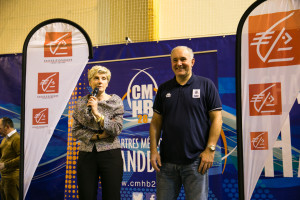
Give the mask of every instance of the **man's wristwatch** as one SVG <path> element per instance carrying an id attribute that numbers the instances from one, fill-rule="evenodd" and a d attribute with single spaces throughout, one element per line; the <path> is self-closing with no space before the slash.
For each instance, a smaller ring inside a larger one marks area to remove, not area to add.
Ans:
<path id="1" fill-rule="evenodd" d="M 209 145 L 207 146 L 210 150 L 211 151 L 215 151 L 216 150 L 216 146 L 214 145 Z"/>

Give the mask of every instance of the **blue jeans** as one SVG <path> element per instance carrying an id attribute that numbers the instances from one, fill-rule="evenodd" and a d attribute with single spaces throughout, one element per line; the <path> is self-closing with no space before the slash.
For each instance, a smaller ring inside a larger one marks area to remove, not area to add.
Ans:
<path id="1" fill-rule="evenodd" d="M 197 171 L 200 161 L 200 157 L 192 163 L 185 165 L 174 164 L 170 163 L 162 163 L 160 170 L 156 175 L 157 181 L 156 179 L 157 185 L 157 200 L 176 200 L 179 194 L 182 184 L 184 187 L 186 200 L 204 200 L 208 199 L 208 185 L 209 187 L 208 178 L 208 174 L 207 172 L 203 175 Z"/>

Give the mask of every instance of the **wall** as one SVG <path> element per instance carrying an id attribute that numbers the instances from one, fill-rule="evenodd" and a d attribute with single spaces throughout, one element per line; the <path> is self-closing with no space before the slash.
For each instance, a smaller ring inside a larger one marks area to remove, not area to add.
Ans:
<path id="1" fill-rule="evenodd" d="M 125 43 L 125 36 L 130 37 L 133 42 L 154 41 L 184 38 L 202 37 L 235 34 L 238 23 L 243 13 L 255 0 L 159 0 L 91 0 L 87 1 L 83 0 L 54 0 L 50 1 L 44 0 L 0 0 L 0 54 L 21 53 L 24 41 L 29 32 L 39 23 L 48 19 L 55 18 L 65 18 L 75 22 L 81 26 L 86 30 L 90 37 L 94 46 Z"/>

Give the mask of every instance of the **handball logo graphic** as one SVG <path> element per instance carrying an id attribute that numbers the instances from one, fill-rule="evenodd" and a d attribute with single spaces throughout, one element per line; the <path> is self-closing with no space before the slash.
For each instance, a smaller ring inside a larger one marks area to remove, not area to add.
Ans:
<path id="1" fill-rule="evenodd" d="M 295 11 L 287 12 L 283 12 L 268 14 L 253 16 L 249 16 L 249 68 L 263 68 L 279 66 L 284 66 L 295 65 L 300 64 L 300 57 L 297 56 L 300 50 L 300 37 L 299 39 L 300 31 L 299 27 L 300 25 L 300 9 Z"/>
<path id="2" fill-rule="evenodd" d="M 144 123 L 149 123 L 153 115 L 153 100 L 158 88 L 157 84 L 153 77 L 146 71 L 148 68 L 144 69 L 133 69 L 138 71 L 131 80 L 128 86 L 127 92 L 122 98 L 125 107 L 125 111 L 124 120 L 133 122 Z M 128 101 L 125 101 L 125 97 L 126 99 Z"/>
<path id="3" fill-rule="evenodd" d="M 44 57 L 67 57 L 72 56 L 72 33 L 70 32 L 46 32 L 45 38 L 44 51 Z"/>

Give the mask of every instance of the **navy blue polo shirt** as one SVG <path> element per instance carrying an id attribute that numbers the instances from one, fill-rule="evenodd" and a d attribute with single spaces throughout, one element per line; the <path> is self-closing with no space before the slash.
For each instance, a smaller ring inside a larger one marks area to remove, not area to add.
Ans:
<path id="1" fill-rule="evenodd" d="M 163 116 L 162 131 L 162 140 L 160 146 L 160 153 L 162 162 L 168 162 L 178 164 L 187 164 L 193 162 L 206 147 L 208 139 L 210 127 L 210 123 L 209 112 L 215 110 L 222 110 L 222 104 L 218 92 L 213 82 L 209 79 L 192 74 L 192 75 L 188 82 L 182 86 L 178 84 L 175 77 L 172 79 L 162 84 L 159 88 L 155 99 L 153 108 L 155 112 Z"/>

